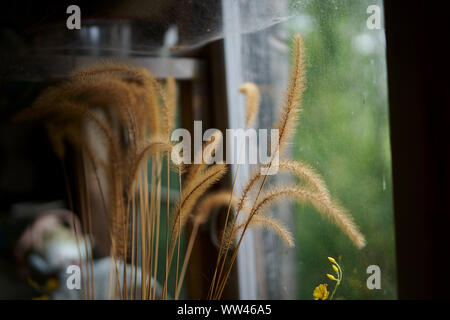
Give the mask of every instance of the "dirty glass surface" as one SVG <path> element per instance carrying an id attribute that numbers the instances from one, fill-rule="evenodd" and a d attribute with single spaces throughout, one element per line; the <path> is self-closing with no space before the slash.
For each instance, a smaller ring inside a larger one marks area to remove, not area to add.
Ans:
<path id="1" fill-rule="evenodd" d="M 273 3 L 257 4 L 250 2 L 240 5 L 240 21 L 247 21 L 267 10 L 285 13 L 285 20 L 261 30 L 243 34 L 240 38 L 241 80 L 256 82 L 261 88 L 262 101 L 259 123 L 259 128 L 270 128 L 279 111 L 287 81 L 290 60 L 289 55 L 292 37 L 299 33 L 303 36 L 306 53 L 306 88 L 303 101 L 303 110 L 291 150 L 291 157 L 305 161 L 316 169 L 323 177 L 332 196 L 349 211 L 367 239 L 367 246 L 359 250 L 333 224 L 322 218 L 312 207 L 286 204 L 280 205 L 273 210 L 295 234 L 296 246 L 294 250 L 287 248 L 272 233 L 260 231 L 254 233 L 256 297 L 261 298 L 289 298 L 312 299 L 314 288 L 320 284 L 327 284 L 330 294 L 336 283 L 326 277 L 326 273 L 335 274 L 327 257 L 334 257 L 343 269 L 343 279 L 333 299 L 396 299 L 395 252 L 387 91 L 387 76 L 385 52 L 385 36 L 382 19 L 383 1 L 312 0 L 308 1 L 278 1 L 276 10 Z M 380 287 L 374 288 L 374 269 L 379 270 Z M 374 27 L 374 11 L 378 9 L 380 24 Z M 292 178 L 276 177 L 282 184 Z"/>
<path id="2" fill-rule="evenodd" d="M 305 94 L 304 105 L 305 111 L 299 126 L 293 151 L 295 157 L 306 160 L 320 171 L 328 185 L 331 193 L 336 196 L 354 217 L 367 239 L 367 246 L 361 250 L 357 249 L 332 226 L 322 220 L 310 209 L 297 207 L 297 269 L 300 298 L 311 298 L 311 289 L 319 282 L 333 283 L 323 276 L 331 270 L 326 256 L 333 256 L 341 262 L 345 279 L 335 297 L 346 299 L 390 299 L 396 297 L 395 274 L 395 252 L 390 149 L 387 92 L 387 76 L 385 50 L 385 35 L 383 29 L 369 29 L 366 22 L 370 15 L 366 10 L 371 5 L 383 6 L 381 1 L 315 1 L 308 4 L 304 11 L 290 27 L 291 32 L 303 31 L 308 59 L 308 88 Z M 367 268 L 372 265 L 379 266 L 381 274 L 381 289 L 368 290 L 367 283 Z"/>
<path id="3" fill-rule="evenodd" d="M 49 25 L 40 22 L 67 15 L 64 10 L 49 9 L 37 16 L 40 20 L 28 22 L 34 27 L 27 28 L 23 38 L 11 34 L 9 29 L 2 30 L 1 43 L 6 53 L 45 55 L 49 54 L 111 57 L 141 55 L 182 57 L 185 53 L 217 40 L 224 40 L 230 128 L 241 127 L 244 100 L 237 90 L 244 81 L 254 81 L 260 88 L 262 101 L 258 122 L 258 128 L 270 128 L 277 117 L 283 98 L 289 73 L 292 37 L 299 33 L 303 36 L 306 53 L 306 88 L 303 101 L 303 110 L 289 154 L 292 158 L 306 161 L 322 175 L 332 196 L 348 210 L 367 239 L 367 246 L 360 251 L 341 232 L 310 207 L 286 203 L 276 206 L 273 210 L 295 235 L 296 248 L 288 248 L 273 234 L 262 230 L 248 234 L 249 241 L 239 257 L 241 298 L 281 299 L 313 299 L 314 287 L 326 283 L 330 292 L 336 284 L 325 275 L 333 272 L 327 257 L 334 257 L 342 267 L 343 279 L 333 299 L 396 299 L 396 279 L 394 230 L 387 92 L 387 76 L 385 52 L 385 36 L 382 20 L 383 4 L 381 0 L 210 0 L 179 1 L 178 10 L 172 10 L 171 1 L 155 1 L 149 6 L 147 1 L 137 1 L 132 3 L 101 1 L 92 13 L 83 8 L 83 31 L 79 33 L 68 31 L 59 24 Z M 26 98 L 28 90 L 3 84 L 2 102 L 8 98 L 3 92 Z M 369 289 L 367 282 L 374 267 L 379 268 L 380 288 Z M 381 13 L 381 27 L 371 28 L 369 22 L 377 7 Z M 278 175 L 273 183 L 288 183 L 292 178 Z M 18 64 L 13 69 L 29 71 L 27 65 Z M 2 114 L 10 116 L 14 113 L 4 108 Z M 19 101 L 18 105 L 30 104 Z"/>

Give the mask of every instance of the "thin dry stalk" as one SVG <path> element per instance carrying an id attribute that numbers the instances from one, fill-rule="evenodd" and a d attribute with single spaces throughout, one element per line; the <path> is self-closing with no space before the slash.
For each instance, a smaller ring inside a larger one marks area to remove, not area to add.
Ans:
<path id="1" fill-rule="evenodd" d="M 274 127 L 278 129 L 279 137 L 276 148 L 276 152 L 272 156 L 271 160 L 269 164 L 269 169 L 271 166 L 275 155 L 281 155 L 292 136 L 295 128 L 296 121 L 301 110 L 300 107 L 300 99 L 304 90 L 304 63 L 302 39 L 299 35 L 294 38 L 293 61 L 293 68 L 291 72 L 290 78 L 283 108 L 279 119 Z M 216 291 L 215 298 L 219 298 L 230 273 L 235 260 L 243 237 L 250 221 L 248 221 L 243 230 L 243 232 L 231 259 L 230 265 L 219 287 Z M 254 204 L 256 203 L 268 177 L 269 176 L 265 175 L 261 184 L 257 195 Z M 225 263 L 227 254 L 225 254 L 222 265 L 222 270 Z M 239 210 L 236 214 L 239 215 Z"/>
<path id="2" fill-rule="evenodd" d="M 250 128 L 254 123 L 259 111 L 260 101 L 260 95 L 258 87 L 254 83 L 246 82 L 239 89 L 240 92 L 246 95 L 246 125 L 245 123 L 246 128 Z"/>

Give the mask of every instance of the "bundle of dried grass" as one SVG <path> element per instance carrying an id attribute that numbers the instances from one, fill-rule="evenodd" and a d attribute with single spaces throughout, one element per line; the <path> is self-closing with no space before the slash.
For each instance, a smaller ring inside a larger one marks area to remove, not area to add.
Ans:
<path id="1" fill-rule="evenodd" d="M 208 297 L 215 300 L 221 297 L 244 236 L 250 227 L 265 228 L 273 231 L 289 246 L 294 246 L 293 236 L 280 220 L 267 213 L 271 205 L 285 199 L 312 206 L 321 214 L 333 222 L 360 248 L 365 245 L 365 239 L 347 212 L 331 196 L 322 178 L 312 167 L 300 161 L 281 159 L 279 168 L 296 176 L 300 182 L 292 186 L 282 186 L 266 191 L 264 187 L 269 176 L 261 174 L 260 168 L 249 178 L 239 197 L 234 194 L 239 165 L 236 171 L 231 191 L 221 191 L 207 194 L 208 189 L 227 174 L 227 165 L 220 163 L 210 164 L 213 155 L 208 153 L 201 164 L 190 165 L 183 185 L 181 179 L 184 168 L 172 165 L 170 158 L 172 147 L 170 136 L 175 126 L 177 95 L 175 79 L 169 77 L 163 86 L 145 70 L 118 64 L 108 63 L 76 71 L 70 78 L 59 85 L 48 89 L 36 100 L 32 107 L 18 115 L 19 120 L 45 120 L 57 156 L 64 160 L 67 144 L 71 144 L 81 156 L 79 194 L 83 231 L 92 236 L 90 198 L 93 190 L 87 178 L 93 173 L 107 217 L 107 226 L 111 244 L 113 278 L 110 297 L 125 299 L 164 299 L 168 297 L 168 279 L 174 257 L 176 262 L 174 297 L 179 297 L 199 226 L 207 221 L 212 210 L 217 207 L 227 207 L 227 213 L 220 239 L 220 247 Z M 304 89 L 304 57 L 301 37 L 295 37 L 294 42 L 293 67 L 284 103 L 279 118 L 272 126 L 280 131 L 275 154 L 283 154 L 295 131 L 296 121 L 301 111 L 300 102 Z M 258 87 L 252 83 L 246 83 L 239 89 L 246 97 L 246 129 L 252 126 L 258 114 L 260 99 Z M 162 221 L 161 217 L 162 169 L 164 159 L 167 167 L 165 253 L 158 252 Z M 84 268 L 88 289 L 86 299 L 94 296 L 92 257 L 91 248 L 85 248 L 89 258 Z M 177 172 L 180 189 L 179 199 L 174 206 L 170 205 L 170 167 Z M 182 232 L 190 218 L 193 226 L 185 252 L 184 261 L 180 261 Z M 152 285 L 158 277 L 158 266 L 164 265 L 164 278 L 161 295 L 157 295 L 156 286 Z M 217 138 L 205 145 L 212 150 L 222 141 Z M 131 263 L 131 272 L 127 272 L 127 262 Z"/>
<path id="2" fill-rule="evenodd" d="M 157 277 L 161 196 L 161 165 L 165 155 L 168 162 L 171 149 L 170 134 L 175 125 L 176 107 L 176 86 L 174 78 L 168 78 L 164 87 L 153 78 L 146 70 L 113 63 L 77 70 L 70 78 L 58 85 L 45 90 L 31 107 L 17 116 L 17 120 L 44 120 L 57 156 L 64 160 L 67 143 L 73 146 L 83 159 L 80 169 L 80 195 L 80 214 L 83 219 L 83 232 L 92 235 L 90 200 L 91 189 L 87 178 L 89 170 L 94 172 L 107 217 L 107 226 L 111 242 L 111 258 L 119 264 L 125 262 L 122 274 L 114 273 L 115 285 L 111 290 L 110 296 L 125 299 L 136 298 L 138 251 L 140 249 L 141 288 L 140 297 L 144 299 L 157 298 L 155 288 L 151 286 L 151 279 Z M 131 278 L 127 279 L 126 262 L 131 262 Z M 152 182 L 150 186 L 147 180 L 150 162 L 151 166 Z M 93 285 L 87 292 L 87 299 L 94 296 Z M 87 263 L 86 269 L 92 269 L 92 253 Z M 87 270 L 84 274 L 91 279 L 86 283 L 92 283 L 93 275 Z M 119 270 L 116 264 L 112 269 Z"/>

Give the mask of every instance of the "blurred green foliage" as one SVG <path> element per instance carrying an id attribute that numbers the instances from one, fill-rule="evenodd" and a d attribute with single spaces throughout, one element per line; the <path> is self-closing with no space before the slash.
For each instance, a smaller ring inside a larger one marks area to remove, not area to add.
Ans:
<path id="1" fill-rule="evenodd" d="M 311 299 L 314 288 L 321 283 L 328 283 L 331 289 L 335 284 L 324 276 L 331 271 L 327 256 L 335 257 L 343 268 L 343 281 L 336 294 L 335 299 L 396 299 L 395 245 L 388 112 L 384 30 L 367 30 L 366 21 L 370 15 L 366 12 L 368 5 L 377 4 L 382 8 L 382 1 L 317 0 L 304 2 L 298 8 L 299 15 L 290 25 L 290 33 L 303 33 L 307 59 L 307 89 L 304 96 L 303 105 L 304 110 L 299 123 L 293 149 L 294 157 L 308 162 L 322 174 L 332 195 L 342 203 L 352 215 L 367 239 L 367 246 L 360 251 L 333 225 L 322 218 L 311 208 L 298 206 L 296 210 L 297 260 L 299 299 Z M 368 265 L 378 265 L 381 269 L 381 290 L 369 290 L 366 285 Z"/>

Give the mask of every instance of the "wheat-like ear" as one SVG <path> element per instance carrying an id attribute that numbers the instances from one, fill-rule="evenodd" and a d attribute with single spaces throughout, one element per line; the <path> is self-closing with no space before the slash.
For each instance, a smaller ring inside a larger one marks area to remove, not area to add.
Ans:
<path id="1" fill-rule="evenodd" d="M 161 134 L 161 126 L 160 122 L 161 116 L 160 100 L 164 100 L 164 93 L 158 81 L 145 69 L 132 67 L 124 64 L 105 62 L 103 64 L 89 68 L 84 68 L 73 73 L 73 79 L 76 81 L 82 80 L 93 81 L 97 81 L 102 78 L 120 79 L 124 84 L 128 85 L 129 89 L 134 91 L 135 96 L 138 96 L 140 101 L 136 105 L 141 105 L 140 109 L 134 109 L 138 112 L 137 117 L 143 125 L 147 119 L 147 124 L 151 133 L 157 135 Z"/>
<path id="2" fill-rule="evenodd" d="M 303 181 L 310 187 L 317 192 L 323 196 L 328 198 L 330 197 L 329 192 L 327 188 L 325 183 L 321 177 L 312 167 L 305 163 L 301 161 L 288 159 L 289 160 L 280 160 L 279 165 L 279 169 L 282 171 L 286 171 L 296 176 Z M 244 204 L 247 199 L 250 192 L 262 176 L 261 170 L 256 170 L 250 177 L 247 181 L 237 205 L 238 210 L 242 209 Z"/>
<path id="3" fill-rule="evenodd" d="M 294 38 L 293 59 L 293 67 L 291 73 L 283 107 L 279 118 L 273 127 L 278 130 L 279 136 L 275 153 L 281 155 L 293 134 L 297 118 L 301 110 L 300 105 L 300 101 L 304 88 L 304 63 L 302 39 L 299 35 Z M 240 209 L 244 204 L 249 193 L 255 184 L 261 177 L 261 173 L 257 171 L 251 178 L 247 184 L 241 197 L 238 206 L 238 215 L 239 213 Z M 264 179 L 260 187 L 260 192 L 262 189 L 268 177 L 264 175 Z M 269 167 L 273 164 L 271 160 Z"/>
<path id="4" fill-rule="evenodd" d="M 193 180 L 188 181 L 175 207 L 174 215 L 175 219 L 173 223 L 173 230 L 177 230 L 174 235 L 178 237 L 180 230 L 179 226 L 183 227 L 194 206 L 198 200 L 205 192 L 210 187 L 220 179 L 226 172 L 227 168 L 225 164 L 215 164 L 199 174 L 195 176 Z M 179 218 L 181 222 L 177 222 Z"/>
<path id="5" fill-rule="evenodd" d="M 310 166 L 304 162 L 297 160 L 289 160 L 280 160 L 279 164 L 279 168 L 283 171 L 285 170 L 293 174 L 304 182 L 322 197 L 329 198 L 331 197 L 325 183 L 319 174 Z"/>
<path id="6" fill-rule="evenodd" d="M 129 65 L 121 63 L 109 61 L 104 61 L 96 65 L 89 67 L 83 67 L 75 70 L 72 74 L 71 78 L 73 79 L 82 80 L 95 78 L 99 76 L 106 76 L 106 77 L 119 79 L 129 84 L 134 84 L 140 87 L 144 86 L 145 78 L 153 78 L 147 71 L 146 69 L 133 67 Z"/>
<path id="7" fill-rule="evenodd" d="M 291 233 L 287 227 L 279 220 L 275 218 L 263 214 L 259 214 L 253 216 L 249 224 L 249 228 L 253 227 L 260 228 L 266 228 L 271 230 L 277 234 L 285 243 L 288 247 L 294 247 L 295 245 L 294 239 Z"/>
<path id="8" fill-rule="evenodd" d="M 294 38 L 293 51 L 293 65 L 284 102 L 280 116 L 277 122 L 273 127 L 279 130 L 279 137 L 277 149 L 280 155 L 282 154 L 284 149 L 291 139 L 295 131 L 296 121 L 301 111 L 301 106 L 300 108 L 302 94 L 305 88 L 304 81 L 305 77 L 304 72 L 304 58 L 302 38 L 299 35 Z"/>
<path id="9" fill-rule="evenodd" d="M 217 192 L 212 192 L 202 197 L 196 206 L 194 213 L 194 218 L 197 223 L 202 224 L 207 221 L 212 210 L 214 208 L 222 206 L 228 206 L 231 197 L 231 204 L 234 208 L 237 203 L 237 197 L 233 195 L 230 191 L 215 191 Z"/>
<path id="10" fill-rule="evenodd" d="M 239 91 L 244 94 L 245 94 L 246 98 L 246 128 L 250 128 L 253 124 L 258 114 L 260 103 L 260 95 L 258 87 L 254 83 L 246 82 L 239 88 Z"/>
<path id="11" fill-rule="evenodd" d="M 271 205 L 284 199 L 293 200 L 303 205 L 310 204 L 321 214 L 327 218 L 337 226 L 343 233 L 347 235 L 352 242 L 359 248 L 365 247 L 366 242 L 365 238 L 361 233 L 358 227 L 354 222 L 351 216 L 347 212 L 347 211 L 334 201 L 331 201 L 327 198 L 310 190 L 297 186 L 290 186 L 286 187 L 282 187 L 274 188 L 265 193 L 260 201 L 255 205 L 253 213 L 255 215 Z"/>
<path id="12" fill-rule="evenodd" d="M 168 260 L 170 266 L 175 249 L 176 241 L 179 237 L 182 229 L 186 223 L 187 219 L 198 200 L 210 187 L 225 175 L 227 168 L 225 164 L 216 164 L 211 166 L 194 177 L 194 180 L 188 181 L 181 194 L 174 208 L 172 227 Z"/>
<path id="13" fill-rule="evenodd" d="M 225 248 L 229 248 L 233 247 L 235 242 L 239 235 L 239 233 L 245 226 L 248 222 L 247 228 L 262 228 L 270 230 L 277 234 L 282 241 L 289 247 L 295 247 L 295 242 L 291 232 L 289 230 L 281 221 L 273 217 L 263 214 L 258 214 L 251 217 L 246 217 L 251 221 L 246 221 L 237 226 L 234 227 L 232 231 L 230 226 L 225 232 Z"/>
<path id="14" fill-rule="evenodd" d="M 85 77 L 90 76 L 98 77 L 98 75 L 117 78 L 124 82 L 132 90 L 139 100 L 137 105 L 142 106 L 139 108 L 135 108 L 136 116 L 141 122 L 141 126 L 148 126 L 151 134 L 158 135 L 162 133 L 160 121 L 161 117 L 161 112 L 160 101 L 168 101 L 175 100 L 175 85 L 173 82 L 173 91 L 171 87 L 165 94 L 158 81 L 144 68 L 137 68 L 122 64 L 112 63 L 104 63 L 102 66 L 89 69 L 80 70 L 76 75 Z M 176 112 L 174 108 L 173 113 Z"/>
<path id="15" fill-rule="evenodd" d="M 93 78 L 85 78 L 84 80 L 72 79 L 64 84 L 62 88 L 65 92 L 64 97 L 71 99 L 75 102 L 79 101 L 88 104 L 92 107 L 100 107 L 110 112 L 114 110 L 117 114 L 122 125 L 126 129 L 131 128 L 136 131 L 135 114 L 137 102 L 137 98 L 131 89 L 130 86 L 116 78 L 108 77 L 104 75 L 99 75 Z"/>
<path id="16" fill-rule="evenodd" d="M 106 74 L 110 76 L 123 77 L 121 76 L 127 75 L 140 76 L 137 69 L 133 68 L 128 65 L 122 63 L 104 60 L 97 64 L 92 66 L 82 67 L 75 69 L 72 73 L 72 78 L 86 78 L 94 76 L 101 74 Z"/>
<path id="17" fill-rule="evenodd" d="M 122 125 L 128 136 L 128 152 L 126 156 L 128 163 L 129 172 L 127 176 L 127 195 L 130 195 L 138 169 L 149 151 L 149 147 L 144 146 L 142 151 L 140 150 L 147 127 L 144 121 L 145 108 L 152 111 L 152 121 L 149 122 L 151 129 L 153 136 L 158 136 L 159 124 L 155 124 L 159 115 L 158 95 L 155 93 L 156 89 L 157 83 L 150 75 L 143 71 L 135 69 L 118 66 L 114 66 L 113 70 L 119 70 L 122 77 L 125 72 L 129 72 L 128 79 L 129 82 L 132 76 L 136 77 L 135 82 L 128 83 L 116 75 L 110 76 L 111 70 L 99 69 L 90 72 L 91 76 L 82 78 L 80 81 L 73 80 L 71 90 L 72 95 L 79 95 L 93 105 L 97 105 L 111 107 L 118 113 Z M 152 150 L 159 150 L 164 143 L 162 140 L 157 143 L 152 143 Z M 93 94 L 97 91 L 97 95 Z"/>

